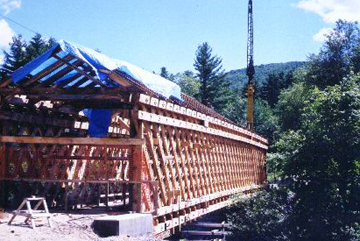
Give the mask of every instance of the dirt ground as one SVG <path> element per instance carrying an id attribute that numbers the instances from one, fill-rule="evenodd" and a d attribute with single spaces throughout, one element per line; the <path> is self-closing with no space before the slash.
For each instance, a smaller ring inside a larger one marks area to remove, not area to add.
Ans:
<path id="1" fill-rule="evenodd" d="M 152 237 L 138 237 L 134 238 L 121 236 L 104 238 L 101 238 L 93 232 L 91 225 L 94 219 L 100 217 L 107 216 L 107 214 L 77 214 L 53 213 L 51 220 L 53 228 L 50 228 L 46 218 L 35 219 L 36 229 L 32 229 L 30 225 L 24 223 L 26 217 L 17 216 L 14 220 L 11 225 L 8 225 L 8 221 L 11 217 L 11 213 L 5 213 L 0 220 L 0 241 L 55 241 L 73 241 L 77 240 L 88 241 L 133 241 L 137 240 L 146 241 L 157 241 L 159 240 Z"/>

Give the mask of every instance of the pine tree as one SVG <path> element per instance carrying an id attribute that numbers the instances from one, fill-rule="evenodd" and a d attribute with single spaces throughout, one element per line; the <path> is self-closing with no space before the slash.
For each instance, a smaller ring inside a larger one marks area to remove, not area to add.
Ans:
<path id="1" fill-rule="evenodd" d="M 44 40 L 41 34 L 36 34 L 30 41 L 29 43 L 22 39 L 22 36 L 20 35 L 13 37 L 12 42 L 8 45 L 10 45 L 10 51 L 4 51 L 5 58 L 4 59 L 4 64 L 0 68 L 0 81 L 4 80 L 10 77 L 11 73 L 37 57 L 43 53 L 48 49 L 53 46 L 56 42 L 56 40 L 52 38 L 48 40 Z"/>
<path id="2" fill-rule="evenodd" d="M 48 47 L 47 41 L 46 41 L 42 38 L 41 34 L 37 33 L 30 41 L 26 48 L 26 57 L 28 62 L 32 60 L 43 53 L 47 50 L 49 46 Z"/>
<path id="3" fill-rule="evenodd" d="M 10 43 L 10 48 L 9 52 L 5 51 L 4 52 L 5 57 L 4 59 L 4 63 L 2 67 L 3 74 L 2 79 L 7 79 L 13 71 L 14 71 L 27 63 L 27 56 L 26 51 L 27 45 L 25 41 L 23 40 L 21 35 L 17 35 L 19 36 L 14 36 L 12 39 L 13 43 Z"/>
<path id="4" fill-rule="evenodd" d="M 194 66 L 197 72 L 196 76 L 201 83 L 199 97 L 200 101 L 205 105 L 213 108 L 217 111 L 222 114 L 226 113 L 226 109 L 229 107 L 229 103 L 232 97 L 232 92 L 230 88 L 230 82 L 225 79 L 224 69 L 222 70 L 222 59 L 216 56 L 212 56 L 212 49 L 209 44 L 206 42 L 199 46 L 196 52 L 196 56 Z"/>
<path id="5" fill-rule="evenodd" d="M 161 69 L 160 76 L 164 78 L 169 79 L 170 76 L 168 71 L 167 71 L 166 67 L 161 67 Z"/>
<path id="6" fill-rule="evenodd" d="M 269 74 L 260 90 L 260 92 L 259 94 L 262 99 L 267 101 L 270 106 L 273 107 L 278 101 L 278 100 L 280 93 L 280 88 L 279 84 L 280 84 L 279 76 L 275 75 L 277 74 L 271 73 L 273 74 Z"/>

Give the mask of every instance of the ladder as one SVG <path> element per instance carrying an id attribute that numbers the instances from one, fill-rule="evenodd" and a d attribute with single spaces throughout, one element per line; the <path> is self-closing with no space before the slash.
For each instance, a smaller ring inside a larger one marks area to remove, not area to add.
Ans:
<path id="1" fill-rule="evenodd" d="M 12 221 L 14 220 L 16 216 L 22 216 L 26 217 L 25 222 L 26 224 L 30 220 L 32 229 L 35 229 L 35 223 L 34 219 L 41 218 L 47 218 L 50 228 L 52 228 L 51 219 L 50 221 L 51 215 L 50 213 L 49 213 L 46 201 L 43 197 L 33 197 L 29 198 L 25 198 L 21 204 L 18 208 L 18 209 L 12 212 L 13 216 L 11 218 L 8 223 L 8 225 L 11 225 Z M 32 209 L 31 202 L 35 202 L 33 201 L 37 201 L 36 205 Z M 43 204 L 44 210 L 38 210 L 38 209 L 41 205 L 42 204 Z M 23 209 L 25 205 L 26 205 L 26 209 Z"/>

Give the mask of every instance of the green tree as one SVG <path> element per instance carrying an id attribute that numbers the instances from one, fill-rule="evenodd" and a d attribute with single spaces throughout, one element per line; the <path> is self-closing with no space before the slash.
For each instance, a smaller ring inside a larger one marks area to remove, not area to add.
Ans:
<path id="1" fill-rule="evenodd" d="M 274 236 L 280 238 L 282 233 L 290 240 L 302 240 L 351 241 L 360 240 L 360 95 L 360 46 L 359 30 L 356 23 L 350 23 L 339 21 L 333 33 L 329 35 L 319 54 L 310 57 L 309 69 L 303 68 L 292 73 L 292 85 L 288 88 L 281 91 L 278 102 L 275 106 L 281 128 L 279 138 L 271 149 L 277 151 L 268 155 L 268 168 L 272 173 L 281 177 L 279 183 L 286 186 L 290 203 L 289 208 L 290 212 L 283 216 L 286 227 L 276 226 L 280 220 L 276 214 L 277 207 L 268 206 L 262 200 L 254 198 L 256 203 L 252 206 L 247 206 L 248 214 L 241 214 L 246 217 L 251 216 L 257 218 L 247 218 L 246 224 L 237 219 L 239 229 L 245 231 L 251 227 L 253 233 L 258 234 L 259 230 L 270 233 L 266 238 L 258 236 L 258 240 L 274 240 Z M 259 220 L 265 220 L 264 229 L 260 229 Z M 275 223 L 270 227 L 265 223 Z M 272 193 L 277 196 L 280 194 Z"/>
<path id="2" fill-rule="evenodd" d="M 232 96 L 232 94 L 229 81 L 225 80 L 225 74 L 222 68 L 222 59 L 216 56 L 212 56 L 212 49 L 206 41 L 197 48 L 194 66 L 196 71 L 197 71 L 196 76 L 201 84 L 199 96 L 201 103 L 208 106 L 213 108 L 221 114 L 226 113 L 226 109 L 230 107 L 230 103 Z"/>
<path id="3" fill-rule="evenodd" d="M 27 44 L 25 40 L 24 41 L 22 37 L 23 36 L 19 35 L 18 36 L 14 36 L 12 39 L 12 43 L 10 43 L 10 48 L 9 52 L 5 51 L 4 52 L 4 63 L 2 67 L 3 72 L 2 75 L 3 79 L 7 79 L 10 75 L 12 72 L 26 64 L 28 60 L 26 52 Z"/>
<path id="4" fill-rule="evenodd" d="M 244 126 L 246 126 L 246 98 L 245 98 L 240 95 L 236 95 L 236 93 L 241 93 L 241 90 L 237 91 L 235 91 L 235 92 L 228 108 L 227 107 L 227 112 L 225 116 L 239 125 Z"/>
<path id="5" fill-rule="evenodd" d="M 1 79 L 5 79 L 9 78 L 10 74 L 14 71 L 23 66 L 28 62 L 34 59 L 43 53 L 57 42 L 52 38 L 48 40 L 44 40 L 40 34 L 35 34 L 32 39 L 28 43 L 23 39 L 21 35 L 15 36 L 13 37 L 9 52 L 3 51 L 5 56 L 3 65 L 1 67 Z"/>
<path id="6" fill-rule="evenodd" d="M 278 118 L 275 114 L 273 110 L 266 101 L 263 100 L 259 98 L 257 98 L 255 102 L 255 126 L 256 132 L 268 139 L 271 144 L 275 138 L 275 136 L 274 136 L 278 131 Z"/>
<path id="7" fill-rule="evenodd" d="M 288 192 L 283 189 L 275 189 L 267 188 L 267 189 L 259 193 L 252 198 L 241 196 L 235 198 L 236 204 L 228 210 L 228 220 L 231 224 L 233 233 L 231 240 L 262 241 L 282 241 L 289 240 L 290 235 L 289 232 L 289 216 L 291 213 L 291 205 Z"/>
<path id="8" fill-rule="evenodd" d="M 26 48 L 26 57 L 27 57 L 26 61 L 28 62 L 32 60 L 43 53 L 50 47 L 48 41 L 44 40 L 41 34 L 37 33 L 29 42 Z"/>
<path id="9" fill-rule="evenodd" d="M 160 72 L 161 70 L 160 75 L 162 77 L 168 79 L 170 79 L 170 75 L 166 68 L 167 67 L 161 67 Z"/>
<path id="10" fill-rule="evenodd" d="M 280 79 L 283 75 L 283 73 L 282 72 L 282 76 L 275 74 L 269 74 L 259 91 L 259 95 L 262 99 L 266 100 L 271 107 L 275 107 L 273 106 L 277 103 L 280 93 Z"/>
<path id="11" fill-rule="evenodd" d="M 342 80 L 345 77 L 349 74 L 351 70 L 357 73 L 360 71 L 360 30 L 357 23 L 343 21 L 339 19 L 332 33 L 329 34 L 319 54 L 310 56 L 310 70 L 308 76 L 309 80 L 323 90 L 326 86 L 331 85 L 339 84 Z"/>
<path id="12" fill-rule="evenodd" d="M 309 99 L 310 91 L 311 87 L 307 85 L 303 82 L 299 82 L 294 84 L 289 88 L 283 90 L 280 94 L 279 100 L 276 106 L 277 115 L 279 119 L 279 124 L 282 130 L 285 131 L 290 129 L 295 130 L 299 129 L 300 126 L 301 116 L 303 113 L 303 109 L 307 100 Z"/>
<path id="13" fill-rule="evenodd" d="M 330 86 L 323 90 L 314 89 L 305 105 L 299 130 L 286 132 L 277 144 L 278 151 L 284 156 L 284 178 L 292 179 L 290 190 L 295 193 L 293 204 L 293 218 L 291 226 L 296 227 L 293 231 L 298 240 L 358 240 L 360 236 L 360 228 L 359 224 L 360 216 L 359 208 L 360 202 L 360 76 L 354 75 L 349 78 L 341 81 L 339 85 Z"/>
<path id="14" fill-rule="evenodd" d="M 200 82 L 195 78 L 193 73 L 190 71 L 186 71 L 183 73 L 179 73 L 174 76 L 174 82 L 178 84 L 181 88 L 182 92 L 190 96 L 195 98 L 199 96 L 200 88 Z"/>
<path id="15" fill-rule="evenodd" d="M 258 94 L 262 99 L 267 101 L 271 108 L 274 108 L 277 103 L 279 99 L 280 92 L 284 89 L 288 88 L 290 86 L 294 79 L 293 75 L 293 71 L 291 71 L 285 74 L 284 72 L 274 73 L 269 74 L 262 85 L 259 89 L 259 93 Z"/>

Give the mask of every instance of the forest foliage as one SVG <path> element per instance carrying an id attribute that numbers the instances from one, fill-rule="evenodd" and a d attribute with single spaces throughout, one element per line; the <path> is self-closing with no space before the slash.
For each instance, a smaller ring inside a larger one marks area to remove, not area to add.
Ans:
<path id="1" fill-rule="evenodd" d="M 30 61 L 34 59 L 43 53 L 55 43 L 55 39 L 52 38 L 48 39 L 44 39 L 39 33 L 34 35 L 28 43 L 21 35 L 18 35 L 13 37 L 9 47 L 10 47 L 8 51 L 3 51 L 4 57 L 4 61 L 0 67 L 0 81 L 5 80 L 10 77 L 11 73 L 23 66 Z"/>
<path id="2" fill-rule="evenodd" d="M 229 221 L 233 223 L 234 231 L 237 236 L 235 240 L 331 240 L 335 241 L 352 240 L 360 240 L 360 68 L 360 35 L 358 23 L 338 21 L 333 33 L 329 34 L 319 53 L 311 55 L 306 67 L 295 71 L 290 85 L 281 90 L 275 105 L 270 106 L 278 122 L 278 129 L 274 132 L 270 150 L 267 160 L 267 168 L 269 180 L 276 181 L 275 188 L 268 188 L 250 200 L 237 203 L 231 210 Z"/>

